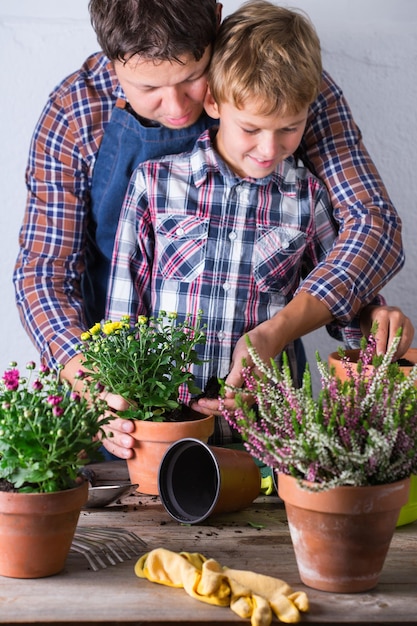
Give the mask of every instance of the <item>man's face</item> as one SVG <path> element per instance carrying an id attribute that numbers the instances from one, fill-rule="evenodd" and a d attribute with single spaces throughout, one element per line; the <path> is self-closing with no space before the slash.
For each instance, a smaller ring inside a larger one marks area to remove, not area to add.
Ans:
<path id="1" fill-rule="evenodd" d="M 196 121 L 201 115 L 207 86 L 206 73 L 210 60 L 211 50 L 209 45 L 200 61 L 196 61 L 192 56 L 186 55 L 180 58 L 183 64 L 173 61 L 156 61 L 133 57 L 125 63 L 114 61 L 115 72 L 129 102 L 135 113 L 142 117 L 159 123 L 169 128 L 175 129 L 188 127 Z"/>

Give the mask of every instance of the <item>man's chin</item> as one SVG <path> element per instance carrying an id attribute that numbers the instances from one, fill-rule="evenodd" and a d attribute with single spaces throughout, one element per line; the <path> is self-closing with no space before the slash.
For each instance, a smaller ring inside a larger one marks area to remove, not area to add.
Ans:
<path id="1" fill-rule="evenodd" d="M 202 111 L 198 114 L 190 115 L 175 119 L 165 118 L 159 121 L 164 126 L 173 130 L 182 129 L 192 126 L 199 118 L 201 115 Z"/>

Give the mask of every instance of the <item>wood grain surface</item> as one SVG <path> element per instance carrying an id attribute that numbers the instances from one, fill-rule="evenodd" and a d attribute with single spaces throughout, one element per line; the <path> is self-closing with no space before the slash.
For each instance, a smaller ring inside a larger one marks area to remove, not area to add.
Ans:
<path id="1" fill-rule="evenodd" d="M 378 586 L 370 592 L 357 594 L 331 594 L 307 588 L 300 582 L 283 505 L 277 496 L 260 496 L 248 509 L 211 518 L 199 525 L 184 525 L 172 520 L 157 497 L 133 494 L 110 506 L 100 509 L 84 509 L 80 514 L 79 527 L 122 528 L 133 532 L 146 542 L 146 551 L 162 546 L 174 551 L 199 552 L 230 567 L 249 570 L 281 578 L 297 590 L 306 590 L 310 603 L 310 612 L 302 616 L 301 623 L 342 624 L 417 624 L 417 522 L 397 529 L 392 542 Z M 134 572 L 135 557 L 94 572 L 84 555 L 71 552 L 63 572 L 58 575 L 44 579 L 24 580 L 0 577 L 0 624 L 110 625 L 114 626 L 150 624 L 156 626 L 179 624 L 190 626 L 197 625 L 250 623 L 235 615 L 229 608 L 208 605 L 189 597 L 183 589 L 174 589 L 137 578 Z M 97 474 L 101 483 L 127 480 L 125 462 L 100 464 Z"/>

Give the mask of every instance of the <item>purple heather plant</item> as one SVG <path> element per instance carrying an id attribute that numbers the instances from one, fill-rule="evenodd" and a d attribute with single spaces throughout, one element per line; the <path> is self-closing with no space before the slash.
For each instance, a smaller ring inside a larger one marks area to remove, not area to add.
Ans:
<path id="1" fill-rule="evenodd" d="M 316 353 L 317 366 L 321 376 L 321 388 L 316 399 L 313 395 L 310 372 L 307 368 L 300 388 L 296 388 L 292 380 L 287 357 L 283 353 L 283 365 L 281 370 L 273 360 L 269 367 L 261 360 L 248 339 L 248 350 L 256 369 L 243 366 L 244 384 L 242 389 L 232 388 L 236 395 L 237 408 L 234 413 L 227 411 L 222 403 L 222 413 L 231 426 L 241 434 L 246 448 L 250 454 L 278 472 L 294 476 L 305 488 L 321 490 L 344 485 L 361 486 L 391 483 L 417 473 L 417 364 L 407 377 L 392 359 L 400 339 L 398 335 L 384 356 L 377 356 L 374 335 L 362 341 L 356 371 L 342 350 L 340 350 L 347 379 L 342 381 Z M 247 401 L 248 392 L 256 403 L 249 406 Z M 303 481 L 314 483 L 314 487 L 306 485 Z"/>

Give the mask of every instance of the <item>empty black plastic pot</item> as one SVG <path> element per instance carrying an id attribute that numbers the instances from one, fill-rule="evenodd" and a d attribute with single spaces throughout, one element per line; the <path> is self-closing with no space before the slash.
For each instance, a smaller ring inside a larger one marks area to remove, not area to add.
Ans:
<path id="1" fill-rule="evenodd" d="M 166 452 L 159 467 L 158 486 L 161 501 L 170 516 L 178 522 L 192 524 L 200 523 L 213 514 L 236 511 L 245 508 L 259 495 L 261 480 L 259 468 L 249 453 L 239 450 L 210 446 L 196 439 L 188 438 L 174 442 Z"/>

